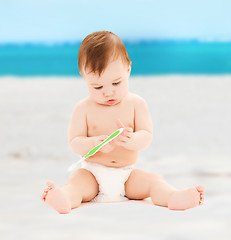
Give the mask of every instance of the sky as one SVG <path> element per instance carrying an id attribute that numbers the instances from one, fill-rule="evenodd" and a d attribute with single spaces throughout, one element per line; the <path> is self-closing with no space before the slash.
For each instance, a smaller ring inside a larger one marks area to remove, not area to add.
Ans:
<path id="1" fill-rule="evenodd" d="M 87 35 L 95 31 L 105 30 L 112 31 L 124 40 L 136 41 L 142 39 L 195 39 L 203 41 L 231 41 L 231 0 L 116 0 L 112 1 L 108 0 L 7 0 L 0 0 L 0 43 L 42 42 L 48 43 L 69 41 L 70 42 L 81 41 Z"/>

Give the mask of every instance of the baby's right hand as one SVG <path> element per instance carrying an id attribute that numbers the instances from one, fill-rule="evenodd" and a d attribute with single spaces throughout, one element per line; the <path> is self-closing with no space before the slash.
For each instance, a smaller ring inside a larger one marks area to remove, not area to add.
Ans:
<path id="1" fill-rule="evenodd" d="M 110 142 L 108 143 L 103 147 L 99 150 L 100 152 L 107 153 L 111 152 L 114 148 L 113 144 Z M 96 146 L 104 141 L 109 135 L 99 135 L 101 136 L 97 136 L 95 139 L 94 145 Z"/>

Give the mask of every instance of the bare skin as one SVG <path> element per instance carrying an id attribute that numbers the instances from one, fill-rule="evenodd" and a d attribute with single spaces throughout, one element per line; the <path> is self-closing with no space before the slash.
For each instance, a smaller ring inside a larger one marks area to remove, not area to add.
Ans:
<path id="1" fill-rule="evenodd" d="M 100 78 L 97 74 L 83 72 L 81 73 L 88 87 L 89 92 L 89 96 L 77 104 L 73 112 L 69 128 L 69 143 L 73 152 L 82 156 L 116 130 L 121 127 L 125 128 L 124 132 L 117 138 L 101 149 L 98 153 L 86 160 L 87 161 L 110 167 L 118 168 L 136 164 L 138 157 L 138 152 L 150 145 L 152 138 L 152 123 L 147 104 L 142 98 L 132 93 L 128 93 L 128 79 L 130 74 L 131 66 L 124 66 L 121 60 L 117 59 L 116 61 L 111 61 Z M 134 168 L 125 184 L 125 190 L 126 196 L 130 199 L 144 199 L 150 196 L 153 204 L 160 206 L 167 207 L 172 210 L 184 210 L 201 205 L 204 199 L 204 186 L 197 186 L 184 190 L 178 190 L 171 186 L 159 175 Z M 98 184 L 92 173 L 85 169 L 78 169 L 72 173 L 66 183 L 62 188 L 58 188 L 54 183 L 48 182 L 41 197 L 43 201 L 60 213 L 68 213 L 73 209 L 78 207 L 83 202 L 91 201 L 98 194 L 99 188 Z"/>

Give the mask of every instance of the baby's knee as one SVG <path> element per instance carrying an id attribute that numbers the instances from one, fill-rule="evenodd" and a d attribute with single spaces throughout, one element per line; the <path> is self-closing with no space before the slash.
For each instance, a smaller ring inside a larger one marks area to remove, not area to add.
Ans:
<path id="1" fill-rule="evenodd" d="M 164 180 L 162 176 L 158 174 L 154 173 L 150 173 L 150 177 L 151 181 L 155 181 L 153 182 L 159 181 L 163 181 Z"/>
<path id="2" fill-rule="evenodd" d="M 76 170 L 71 174 L 71 178 L 75 179 L 76 177 L 79 181 L 80 177 L 81 179 L 85 179 L 90 178 L 88 177 L 92 175 L 90 171 L 86 169 L 82 168 L 80 168 Z"/>

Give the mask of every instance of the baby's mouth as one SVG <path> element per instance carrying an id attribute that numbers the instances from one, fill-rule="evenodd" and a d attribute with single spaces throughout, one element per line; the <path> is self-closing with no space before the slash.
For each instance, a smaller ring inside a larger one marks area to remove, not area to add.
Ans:
<path id="1" fill-rule="evenodd" d="M 111 99 L 107 101 L 108 104 L 113 105 L 116 101 L 116 99 Z"/>

